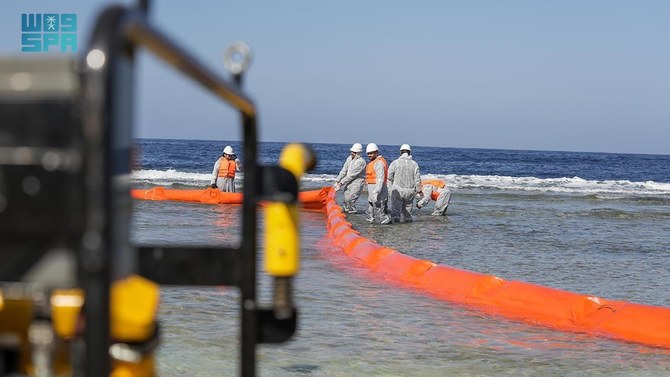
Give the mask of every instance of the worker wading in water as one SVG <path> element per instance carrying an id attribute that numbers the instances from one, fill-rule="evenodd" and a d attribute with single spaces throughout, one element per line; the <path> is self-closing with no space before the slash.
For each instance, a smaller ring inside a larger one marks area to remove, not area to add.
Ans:
<path id="1" fill-rule="evenodd" d="M 392 221 L 388 214 L 388 197 L 387 178 L 388 168 L 386 160 L 379 154 L 379 149 L 375 143 L 369 143 L 366 148 L 366 153 L 370 162 L 366 165 L 366 180 L 368 192 L 368 207 L 366 220 L 371 223 L 377 221 L 382 224 L 388 224 Z"/>
<path id="2" fill-rule="evenodd" d="M 223 151 L 222 156 L 218 159 L 214 165 L 210 184 L 211 188 L 217 188 L 224 192 L 235 192 L 235 181 L 236 172 L 241 171 L 242 168 L 241 163 L 237 158 L 232 147 L 230 146 L 226 146 Z"/>

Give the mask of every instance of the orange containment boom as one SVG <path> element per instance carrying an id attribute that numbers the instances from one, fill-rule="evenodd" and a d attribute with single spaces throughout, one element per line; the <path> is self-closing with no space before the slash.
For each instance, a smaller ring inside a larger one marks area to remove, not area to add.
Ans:
<path id="1" fill-rule="evenodd" d="M 622 301 L 614 301 L 550 288 L 518 281 L 507 281 L 497 277 L 436 264 L 428 260 L 419 260 L 379 245 L 361 236 L 352 227 L 335 201 L 335 191 L 329 190 L 325 204 L 328 234 L 345 253 L 358 260 L 369 269 L 405 286 L 421 290 L 439 299 L 474 306 L 486 312 L 561 330 L 578 332 L 634 342 L 657 347 L 670 348 L 670 308 L 650 306 Z"/>
<path id="2" fill-rule="evenodd" d="M 210 204 L 242 204 L 242 193 L 237 193 L 221 192 L 220 190 L 211 188 L 201 189 L 166 189 L 163 187 L 156 187 L 147 190 L 135 189 L 131 190 L 131 196 L 135 199 L 165 201 L 177 201 Z M 323 209 L 329 188 L 323 188 L 319 190 L 315 190 L 299 192 L 298 199 L 303 208 L 312 209 Z"/>

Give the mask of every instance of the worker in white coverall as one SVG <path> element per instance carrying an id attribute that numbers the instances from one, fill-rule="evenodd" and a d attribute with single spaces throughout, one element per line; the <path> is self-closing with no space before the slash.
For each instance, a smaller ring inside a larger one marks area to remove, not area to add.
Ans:
<path id="1" fill-rule="evenodd" d="M 370 162 L 366 165 L 366 179 L 368 194 L 368 207 L 366 220 L 371 223 L 378 221 L 382 224 L 388 224 L 392 221 L 388 214 L 388 198 L 387 177 L 388 169 L 386 161 L 379 153 L 379 149 L 375 143 L 369 143 L 366 148 L 366 153 Z"/>
<path id="2" fill-rule="evenodd" d="M 411 152 L 411 147 L 407 144 L 403 144 L 400 148 L 400 157 L 392 162 L 389 167 L 388 176 L 388 180 L 390 191 L 390 199 L 391 215 L 393 222 L 409 222 L 413 221 L 412 212 L 415 196 L 420 192 L 421 182 L 419 167 L 417 163 L 412 159 Z"/>
<path id="3" fill-rule="evenodd" d="M 421 192 L 419 195 L 420 199 L 418 200 L 416 205 L 419 209 L 423 207 L 432 199 L 436 201 L 434 209 L 431 215 L 437 216 L 442 215 L 442 216 L 446 215 L 448 205 L 452 194 L 443 181 L 435 179 L 430 179 L 421 181 Z"/>
<path id="4" fill-rule="evenodd" d="M 232 147 L 230 146 L 226 146 L 223 151 L 222 156 L 215 162 L 213 169 L 210 184 L 211 188 L 217 188 L 224 192 L 235 192 L 235 185 L 234 183 L 236 172 L 241 171 L 242 167 L 241 162 L 237 158 Z"/>
<path id="5" fill-rule="evenodd" d="M 358 213 L 354 203 L 359 199 L 365 183 L 365 176 L 366 164 L 362 156 L 363 149 L 361 143 L 354 143 L 350 149 L 350 154 L 343 165 L 342 169 L 336 179 L 333 187 L 337 192 L 344 187 L 343 200 L 343 208 L 346 213 Z"/>

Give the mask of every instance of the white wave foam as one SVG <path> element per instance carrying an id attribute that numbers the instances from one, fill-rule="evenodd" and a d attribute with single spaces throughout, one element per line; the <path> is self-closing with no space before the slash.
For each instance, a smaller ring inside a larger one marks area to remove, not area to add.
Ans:
<path id="1" fill-rule="evenodd" d="M 139 183 L 148 183 L 153 185 L 170 186 L 177 184 L 189 186 L 202 186 L 208 183 L 212 174 L 182 172 L 171 169 L 163 171 L 159 170 L 148 170 L 132 171 L 132 180 Z"/>
<path id="2" fill-rule="evenodd" d="M 442 179 L 451 190 L 462 191 L 489 190 L 517 192 L 560 193 L 583 195 L 598 195 L 603 197 L 640 196 L 670 196 L 670 183 L 661 183 L 652 181 L 640 182 L 634 182 L 626 180 L 588 180 L 578 177 L 548 178 L 497 176 L 465 175 L 439 175 L 427 174 L 421 178 Z M 181 185 L 198 187 L 208 184 L 210 179 L 210 173 L 198 173 L 182 172 L 171 169 L 165 171 L 155 170 L 142 170 L 133 172 L 132 176 L 133 182 L 164 186 Z M 325 186 L 332 185 L 336 176 L 331 174 L 307 174 L 303 181 L 314 184 L 311 186 Z M 239 174 L 240 179 L 244 176 Z"/>
<path id="3" fill-rule="evenodd" d="M 640 182 L 634 182 L 627 180 L 588 180 L 578 177 L 549 178 L 494 176 L 462 175 L 429 175 L 423 177 L 441 179 L 451 188 L 459 190 L 471 190 L 475 189 L 509 191 L 518 191 L 575 194 L 589 195 L 640 196 L 661 196 L 670 195 L 670 183 L 661 183 L 652 181 Z"/>

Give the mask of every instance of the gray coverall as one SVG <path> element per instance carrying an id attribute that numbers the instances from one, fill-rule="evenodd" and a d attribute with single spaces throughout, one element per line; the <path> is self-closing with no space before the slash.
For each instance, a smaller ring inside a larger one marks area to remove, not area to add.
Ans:
<path id="1" fill-rule="evenodd" d="M 392 162 L 389 167 L 388 180 L 390 187 L 390 191 L 391 201 L 390 205 L 391 209 L 391 215 L 394 222 L 398 222 L 413 221 L 412 212 L 415 195 L 420 192 L 421 182 L 419 167 L 409 154 L 403 153 L 400 157 Z"/>
<path id="2" fill-rule="evenodd" d="M 343 196 L 344 200 L 343 204 L 343 208 L 346 213 L 357 213 L 355 203 L 361 195 L 365 181 L 365 172 L 366 164 L 360 153 L 356 153 L 354 158 L 350 155 L 345 162 L 341 171 L 336 179 L 336 183 L 339 183 L 344 190 Z"/>
<path id="3" fill-rule="evenodd" d="M 451 194 L 450 190 L 445 186 L 444 188 L 440 188 L 432 185 L 433 184 L 424 184 L 422 188 L 423 198 L 417 202 L 417 208 L 421 208 L 427 204 L 431 200 L 431 196 L 435 190 L 438 194 L 434 209 L 431 215 L 437 216 L 442 215 L 442 216 L 446 215 L 448 205 L 449 205 Z"/>
<path id="4" fill-rule="evenodd" d="M 367 185 L 368 195 L 368 207 L 366 220 L 372 224 L 376 219 L 382 224 L 387 224 L 391 222 L 388 212 L 387 206 L 388 202 L 388 190 L 385 177 L 387 168 L 385 163 L 380 159 L 381 155 L 380 155 L 368 164 L 373 164 L 376 177 L 376 183 Z"/>
<path id="5" fill-rule="evenodd" d="M 222 157 L 216 160 L 216 162 L 214 165 L 210 184 L 216 183 L 218 189 L 223 192 L 234 192 L 236 191 L 234 182 L 234 178 L 219 177 L 218 175 L 219 169 L 221 162 Z M 240 172 L 242 168 L 242 165 L 239 159 L 235 159 L 236 167 L 236 171 Z"/>

